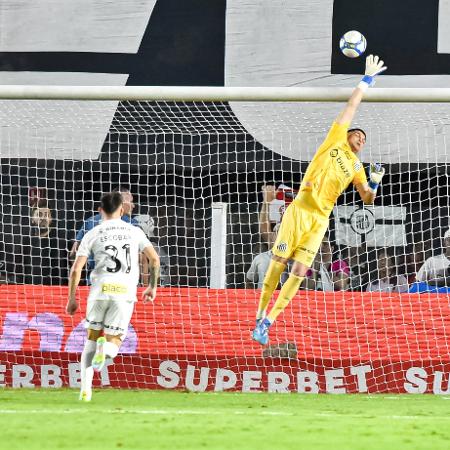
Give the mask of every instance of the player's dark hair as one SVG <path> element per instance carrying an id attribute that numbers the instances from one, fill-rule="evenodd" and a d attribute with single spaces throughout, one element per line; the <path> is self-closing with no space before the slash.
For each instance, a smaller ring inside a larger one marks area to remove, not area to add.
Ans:
<path id="1" fill-rule="evenodd" d="M 364 136 L 367 140 L 367 136 L 366 133 L 363 129 L 359 128 L 352 128 L 348 130 L 348 133 L 355 132 L 355 131 L 359 131 L 364 134 Z"/>
<path id="2" fill-rule="evenodd" d="M 113 192 L 126 193 L 130 193 L 130 189 L 127 186 L 121 185 L 117 186 L 111 191 Z"/>
<path id="3" fill-rule="evenodd" d="M 117 211 L 122 205 L 123 201 L 122 196 L 120 192 L 112 192 L 102 196 L 101 201 L 101 207 L 104 212 L 109 215 L 110 215 Z"/>

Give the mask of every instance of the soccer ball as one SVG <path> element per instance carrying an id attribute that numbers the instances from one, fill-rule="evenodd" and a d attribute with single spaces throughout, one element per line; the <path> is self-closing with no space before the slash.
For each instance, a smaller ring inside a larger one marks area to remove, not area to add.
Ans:
<path id="1" fill-rule="evenodd" d="M 353 30 L 347 32 L 341 37 L 340 42 L 340 48 L 343 54 L 348 57 L 353 58 L 358 57 L 363 54 L 366 49 L 367 42 L 364 36 L 358 31 Z"/>

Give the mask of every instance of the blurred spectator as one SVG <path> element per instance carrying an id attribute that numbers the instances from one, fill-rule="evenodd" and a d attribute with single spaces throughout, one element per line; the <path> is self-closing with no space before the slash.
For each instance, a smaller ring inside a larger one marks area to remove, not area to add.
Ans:
<path id="1" fill-rule="evenodd" d="M 406 274 L 408 279 L 408 283 L 411 284 L 416 281 L 417 274 L 427 258 L 427 253 L 429 253 L 430 248 L 425 248 L 425 241 L 419 241 L 408 247 L 407 246 L 405 258 Z"/>
<path id="2" fill-rule="evenodd" d="M 262 188 L 263 200 L 259 217 L 261 238 L 263 242 L 267 243 L 269 249 L 271 249 L 275 241 L 280 223 L 285 210 L 295 197 L 296 193 L 292 188 L 283 184 L 280 184 L 277 189 L 274 185 L 264 185 Z"/>
<path id="3" fill-rule="evenodd" d="M 333 291 L 345 291 L 350 290 L 351 285 L 350 278 L 350 269 L 348 263 L 344 260 L 340 259 L 332 262 L 330 266 L 331 274 L 331 280 L 333 284 Z"/>
<path id="4" fill-rule="evenodd" d="M 83 224 L 76 234 L 76 239 L 72 246 L 70 253 L 70 258 L 74 258 L 78 249 L 79 244 L 86 233 L 92 229 L 101 222 L 101 214 L 97 213 L 84 221 Z M 133 202 L 133 196 L 130 191 L 126 188 L 119 186 L 113 190 L 121 193 L 123 198 L 123 213 L 122 220 L 133 225 L 137 225 L 137 221 L 132 217 L 132 213 L 135 206 Z M 88 261 L 88 268 L 91 269 L 94 267 L 94 261 L 92 257 Z"/>
<path id="5" fill-rule="evenodd" d="M 166 252 L 159 244 L 159 236 L 154 235 L 155 226 L 154 221 L 150 215 L 142 214 L 132 218 L 136 221 L 136 226 L 141 228 L 149 239 L 158 254 L 160 258 L 160 275 L 159 282 L 160 286 L 170 286 L 171 282 L 170 271 L 170 259 Z M 141 282 L 143 286 L 148 286 L 149 266 L 147 258 L 142 254 L 140 255 L 141 261 Z"/>
<path id="6" fill-rule="evenodd" d="M 400 293 L 408 291 L 408 279 L 403 275 L 396 275 L 396 270 L 392 259 L 385 250 L 384 250 L 379 253 L 378 260 L 378 279 L 369 283 L 366 289 L 367 292 L 395 292 Z"/>
<path id="7" fill-rule="evenodd" d="M 322 242 L 313 264 L 313 265 L 308 273 L 304 283 L 304 289 L 310 290 L 333 291 L 333 286 L 330 268 L 332 260 L 333 248 L 325 235 Z"/>
<path id="8" fill-rule="evenodd" d="M 263 280 L 269 266 L 272 255 L 272 251 L 267 249 L 267 243 L 256 244 L 253 250 L 256 255 L 253 259 L 250 267 L 248 271 L 246 276 L 249 281 L 257 285 L 257 288 L 262 288 Z"/>
<path id="9" fill-rule="evenodd" d="M 445 286 L 450 286 L 450 229 L 445 232 L 443 237 L 444 247 L 444 252 L 437 256 L 433 256 L 427 259 L 418 272 L 416 278 L 417 282 L 425 282 L 432 286 L 442 287 Z"/>
<path id="10" fill-rule="evenodd" d="M 358 291 L 362 292 L 366 290 L 370 280 L 372 268 L 376 262 L 376 251 L 372 247 L 370 250 L 364 242 L 358 247 L 350 247 L 345 251 L 343 253 L 343 259 L 345 259 L 349 262 L 351 284 L 350 289 L 353 291 Z"/>
<path id="11" fill-rule="evenodd" d="M 271 249 L 275 241 L 278 228 L 279 227 L 275 228 L 275 225 L 280 225 L 270 221 L 270 206 L 272 202 L 276 199 L 276 187 L 273 185 L 264 185 L 262 188 L 263 199 L 260 213 L 259 217 L 260 233 L 262 241 L 266 243 L 269 249 Z"/>
<path id="12" fill-rule="evenodd" d="M 64 230 L 58 230 L 55 213 L 49 206 L 46 200 L 39 200 L 39 202 L 32 207 L 30 216 L 30 234 L 27 236 L 23 236 L 23 273 L 24 277 L 23 282 L 27 284 L 36 284 L 53 285 L 66 284 L 67 280 L 67 256 L 64 235 Z"/>

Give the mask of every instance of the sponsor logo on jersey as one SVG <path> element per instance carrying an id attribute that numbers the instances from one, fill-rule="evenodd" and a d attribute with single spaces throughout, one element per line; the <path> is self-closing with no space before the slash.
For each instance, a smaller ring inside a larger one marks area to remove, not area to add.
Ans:
<path id="1" fill-rule="evenodd" d="M 311 255 L 315 255 L 317 253 L 313 251 L 304 247 L 299 247 L 300 249 L 301 250 Z"/>
<path id="2" fill-rule="evenodd" d="M 350 173 L 345 164 L 343 160 L 339 155 L 336 159 L 336 161 L 341 170 L 342 170 L 347 178 L 351 177 Z"/>
<path id="3" fill-rule="evenodd" d="M 277 249 L 281 252 L 285 252 L 287 249 L 287 243 L 285 242 L 281 242 L 277 245 Z"/>
<path id="4" fill-rule="evenodd" d="M 103 283 L 102 286 L 102 293 L 115 294 L 125 294 L 129 291 L 126 285 L 119 284 L 113 283 Z"/>
<path id="5" fill-rule="evenodd" d="M 357 160 L 354 164 L 354 169 L 357 173 L 361 168 L 361 163 L 358 161 Z"/>

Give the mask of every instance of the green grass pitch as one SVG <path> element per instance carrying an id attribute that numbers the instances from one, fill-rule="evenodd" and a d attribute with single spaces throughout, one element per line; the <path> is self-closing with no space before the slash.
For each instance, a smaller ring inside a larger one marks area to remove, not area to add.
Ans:
<path id="1" fill-rule="evenodd" d="M 327 395 L 212 393 L 191 393 L 168 391 L 134 391 L 106 389 L 95 391 L 91 404 L 77 401 L 78 392 L 69 389 L 53 390 L 19 390 L 5 389 L 0 392 L 0 449 L 171 449 L 256 449 L 260 450 L 319 449 L 335 450 L 362 449 L 366 450 L 377 449 L 450 449 L 450 397 L 427 395 Z"/>

